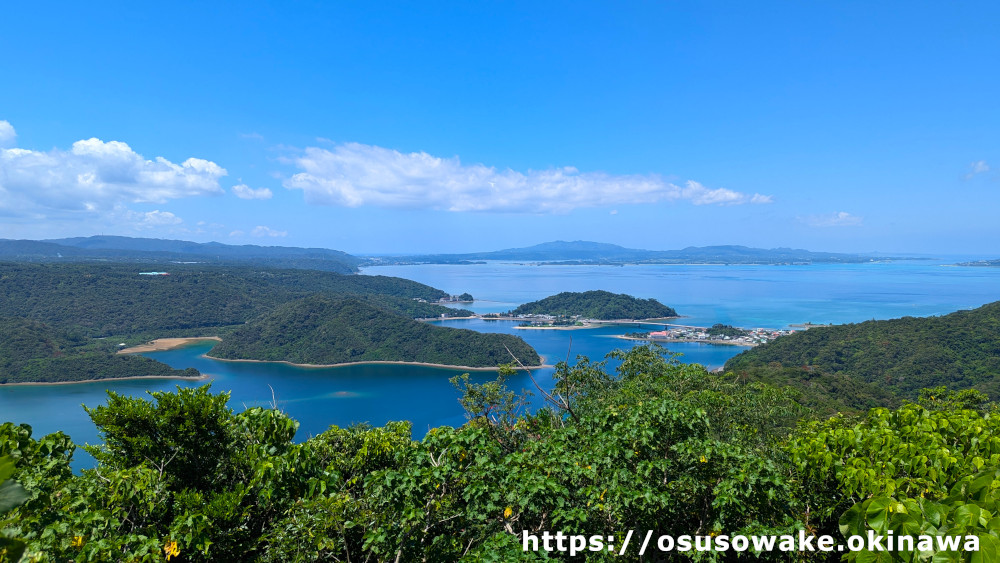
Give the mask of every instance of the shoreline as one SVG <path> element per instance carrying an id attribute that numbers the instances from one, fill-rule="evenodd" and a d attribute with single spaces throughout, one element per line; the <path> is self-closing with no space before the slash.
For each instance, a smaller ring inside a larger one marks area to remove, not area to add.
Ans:
<path id="1" fill-rule="evenodd" d="M 653 343 L 695 343 L 715 345 L 734 346 L 752 348 L 758 346 L 758 344 L 746 343 L 741 343 L 729 341 L 721 341 L 704 339 L 700 340 L 694 339 L 661 339 L 639 338 L 622 335 L 614 335 L 614 338 L 637 341 L 641 341 Z"/>
<path id="2" fill-rule="evenodd" d="M 579 326 L 572 325 L 568 326 L 515 326 L 514 329 L 523 330 L 576 330 L 598 328 L 600 325 L 586 324 Z"/>
<path id="3" fill-rule="evenodd" d="M 233 359 L 220 358 L 211 356 L 207 353 L 201 356 L 216 361 L 233 362 L 278 363 L 296 367 L 309 368 L 320 368 L 343 367 L 368 364 L 375 365 L 410 365 L 459 370 L 464 371 L 498 371 L 500 367 L 484 367 L 462 366 L 424 362 L 400 361 L 371 361 L 347 362 L 332 364 L 304 364 L 281 360 Z M 204 341 L 214 341 L 221 342 L 222 338 L 215 336 L 199 337 L 169 338 L 156 339 L 146 344 L 130 347 L 116 352 L 120 354 L 126 354 L 167 351 Z M 526 366 L 518 369 L 526 369 L 530 370 L 555 367 L 544 363 L 538 366 Z M 137 376 L 138 377 L 110 378 L 93 381 L 120 380 L 147 377 L 147 376 Z M 180 379 L 202 379 L 200 378 L 176 378 Z M 148 376 L 149 377 L 167 377 L 165 376 Z M 448 320 L 446 319 L 433 319 L 437 320 Z"/>
<path id="4" fill-rule="evenodd" d="M 468 371 L 498 371 L 500 367 L 483 367 L 461 366 L 423 362 L 401 361 L 371 361 L 349 362 L 330 364 L 307 364 L 295 363 L 283 360 L 230 359 L 218 358 L 205 354 L 201 356 L 215 361 L 232 362 L 259 363 L 278 363 L 296 367 L 321 369 L 326 368 L 342 367 L 364 365 L 410 365 Z M 519 366 L 514 369 L 527 369 L 531 370 L 555 367 L 544 363 L 537 366 L 527 366 L 523 368 Z"/>
<path id="5" fill-rule="evenodd" d="M 614 319 L 610 320 L 590 319 L 582 320 L 583 325 L 537 326 L 515 326 L 514 329 L 555 330 L 573 330 L 599 328 L 606 326 L 629 326 L 636 325 L 640 326 L 644 324 L 669 325 L 666 321 L 686 318 L 682 316 L 676 316 L 674 317 L 658 317 L 643 319 Z M 478 317 L 484 320 L 494 320 L 530 322 L 530 319 L 509 317 L 487 318 L 480 316 Z"/>
<path id="6" fill-rule="evenodd" d="M 153 340 L 147 343 L 118 350 L 116 354 L 130 354 L 171 350 L 204 341 L 210 340 L 221 342 L 221 338 L 217 336 L 206 336 L 204 337 L 162 338 Z"/>
<path id="7" fill-rule="evenodd" d="M 200 376 L 194 377 L 159 375 L 141 376 L 135 376 L 80 380 L 52 382 L 20 382 L 0 384 L 0 388 L 8 386 L 24 386 L 28 385 L 39 386 L 66 385 L 88 383 L 96 383 L 112 381 L 140 380 L 145 379 L 168 379 L 192 381 L 206 380 L 211 375 L 202 373 Z"/>

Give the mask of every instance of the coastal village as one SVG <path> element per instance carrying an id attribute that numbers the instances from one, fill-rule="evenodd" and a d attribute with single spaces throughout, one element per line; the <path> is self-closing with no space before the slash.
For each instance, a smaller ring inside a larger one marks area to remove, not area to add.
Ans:
<path id="1" fill-rule="evenodd" d="M 793 333 L 795 330 L 782 330 L 761 328 L 743 329 L 719 324 L 712 327 L 701 327 L 674 325 L 668 325 L 665 330 L 642 333 L 627 333 L 623 338 L 643 340 L 654 342 L 702 342 L 712 344 L 732 345 L 753 347 Z"/>
<path id="2" fill-rule="evenodd" d="M 753 347 L 796 332 L 796 330 L 788 329 L 753 328 L 747 329 L 720 324 L 716 324 L 711 327 L 704 327 L 670 324 L 662 324 L 663 330 L 643 332 L 628 332 L 618 338 L 656 342 L 697 342 L 709 344 L 730 345 Z M 486 314 L 479 317 L 488 320 L 508 320 L 523 321 L 517 328 L 528 329 L 559 329 L 592 328 L 603 326 L 640 325 L 649 325 L 651 320 L 601 320 L 549 315 L 515 315 Z"/>

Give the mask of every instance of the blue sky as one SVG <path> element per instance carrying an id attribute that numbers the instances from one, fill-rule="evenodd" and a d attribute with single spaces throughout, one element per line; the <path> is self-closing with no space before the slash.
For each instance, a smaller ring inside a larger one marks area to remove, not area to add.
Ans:
<path id="1" fill-rule="evenodd" d="M 4 7 L 0 40 L 0 238 L 43 238 L 105 234 L 275 245 L 330 247 L 356 253 L 460 252 L 523 246 L 551 240 L 595 240 L 657 250 L 724 243 L 837 251 L 1000 255 L 1000 72 L 1000 5 L 993 2 L 705 2 L 555 2 L 365 3 L 361 2 L 203 3 L 19 3 Z"/>

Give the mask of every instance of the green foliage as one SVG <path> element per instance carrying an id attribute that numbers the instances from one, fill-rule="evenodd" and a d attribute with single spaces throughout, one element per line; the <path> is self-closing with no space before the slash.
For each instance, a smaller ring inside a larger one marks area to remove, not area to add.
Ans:
<path id="1" fill-rule="evenodd" d="M 602 320 L 663 318 L 678 316 L 673 308 L 664 305 L 654 299 L 640 299 L 624 294 L 616 294 L 599 290 L 582 292 L 564 292 L 536 301 L 524 304 L 509 313 L 513 315 L 530 315 L 579 316 L 584 318 Z"/>
<path id="2" fill-rule="evenodd" d="M 995 376 L 1000 370 L 1000 356 L 996 352 L 1000 343 L 1000 301 L 970 311 L 961 311 L 938 317 L 919 318 L 915 317 L 813 328 L 780 338 L 737 355 L 726 363 L 726 371 L 742 372 L 772 364 L 793 367 L 805 367 L 826 374 L 844 375 L 866 383 L 882 387 L 897 399 L 916 399 L 920 389 L 945 385 L 953 389 L 976 388 L 993 397 L 1000 397 L 1000 383 Z"/>
<path id="3" fill-rule="evenodd" d="M 976 393 L 929 389 L 920 400 L 894 410 L 873 409 L 864 417 L 796 422 L 803 413 L 792 392 L 740 377 L 707 373 L 701 366 L 681 364 L 657 345 L 611 353 L 607 361 L 557 365 L 553 391 L 540 390 L 547 405 L 535 413 L 524 412 L 524 399 L 506 387 L 507 367 L 496 380 L 478 384 L 466 376 L 454 378 L 470 420 L 465 426 L 433 428 L 421 441 L 412 440 L 410 423 L 336 428 L 294 444 L 297 423 L 278 411 L 254 408 L 236 414 L 227 406 L 228 395 L 212 394 L 207 387 L 152 394 L 149 400 L 110 394 L 108 404 L 88 410 L 105 442 L 89 449 L 99 466 L 74 477 L 68 466 L 75 446 L 61 433 L 34 440 L 28 426 L 0 425 L 0 453 L 16 463 L 12 473 L 0 462 L 0 479 L 11 476 L 23 485 L 28 499 L 8 513 L 2 537 L 24 539 L 27 556 L 39 561 L 162 560 L 175 550 L 183 561 L 528 561 L 567 556 L 522 551 L 519 534 L 561 530 L 565 533 L 622 537 L 629 530 L 651 530 L 655 536 L 780 534 L 887 535 L 927 534 L 941 539 L 974 535 L 982 550 L 977 554 L 949 550 L 946 546 L 844 554 L 851 561 L 994 561 L 1000 544 L 1000 416 Z M 819 561 L 823 554 L 747 553 L 767 561 Z M 672 554 L 673 560 L 728 561 L 733 554 L 696 551 Z M 636 546 L 620 558 L 609 552 L 588 552 L 586 559 L 640 561 Z"/>
<path id="4" fill-rule="evenodd" d="M 5 528 L 8 522 L 2 519 L 4 514 L 19 506 L 29 499 L 29 495 L 21 485 L 15 481 L 9 480 L 14 471 L 14 463 L 9 456 L 2 456 L 0 460 L 0 529 Z M 0 560 L 8 560 L 15 561 L 19 560 L 25 550 L 25 542 L 20 539 L 0 535 Z"/>
<path id="5" fill-rule="evenodd" d="M 813 524 L 826 531 L 836 530 L 838 515 L 869 498 L 920 499 L 937 502 L 947 499 L 956 487 L 984 469 L 1000 467 L 1000 418 L 972 410 L 949 408 L 930 411 L 917 404 L 907 404 L 897 410 L 874 409 L 862 420 L 856 423 L 837 417 L 824 421 L 813 421 L 805 424 L 788 445 L 789 454 L 798 471 L 811 507 Z"/>
<path id="6" fill-rule="evenodd" d="M 413 320 L 355 299 L 333 299 L 316 295 L 281 305 L 274 311 L 234 331 L 211 351 L 211 356 L 226 359 L 256 359 L 308 364 L 330 364 L 371 361 L 410 361 L 474 367 L 496 367 L 511 360 L 511 354 L 527 365 L 540 365 L 540 359 L 536 351 L 518 337 L 512 335 L 483 333 L 467 330 L 440 327 Z"/>
<path id="7" fill-rule="evenodd" d="M 839 521 L 841 533 L 845 536 L 868 536 L 871 532 L 886 537 L 891 533 L 894 537 L 893 543 L 881 542 L 887 551 L 865 550 L 848 554 L 847 561 L 888 561 L 917 562 L 930 560 L 939 561 L 992 562 L 1000 558 L 1000 518 L 998 514 L 1000 495 L 1000 471 L 988 470 L 977 474 L 955 485 L 947 498 L 937 503 L 922 497 L 913 499 L 902 496 L 877 496 L 856 504 L 843 514 Z M 916 536 L 929 536 L 928 540 L 918 541 Z M 904 541 L 905 536 L 912 538 Z"/>
<path id="8" fill-rule="evenodd" d="M 830 374 L 808 367 L 783 367 L 775 362 L 766 366 L 759 366 L 742 369 L 730 375 L 746 382 L 760 382 L 771 386 L 793 390 L 794 399 L 814 417 L 828 417 L 838 413 L 862 413 L 872 408 L 881 407 L 898 407 L 902 401 L 893 393 L 883 386 L 844 374 Z"/>
<path id="9" fill-rule="evenodd" d="M 728 325 L 725 325 L 720 323 L 716 323 L 704 331 L 710 336 L 724 336 L 735 337 L 746 336 L 749 332 L 745 330 Z"/>

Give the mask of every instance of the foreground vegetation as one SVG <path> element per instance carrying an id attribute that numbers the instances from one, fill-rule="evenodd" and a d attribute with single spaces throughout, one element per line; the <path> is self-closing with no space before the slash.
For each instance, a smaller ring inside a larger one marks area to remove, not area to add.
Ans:
<path id="1" fill-rule="evenodd" d="M 790 335 L 746 351 L 730 359 L 724 368 L 752 379 L 795 385 L 801 389 L 822 387 L 843 403 L 839 407 L 869 408 L 874 400 L 883 405 L 899 404 L 903 400 L 915 400 L 921 389 L 946 385 L 953 389 L 978 389 L 995 400 L 1000 398 L 1000 354 L 1000 301 L 974 309 L 936 317 L 916 318 L 912 317 L 813 328 Z"/>
<path id="2" fill-rule="evenodd" d="M 582 292 L 564 292 L 536 301 L 524 304 L 511 311 L 509 315 L 548 315 L 562 317 L 577 317 L 596 320 L 643 319 L 677 317 L 676 311 L 654 299 L 640 299 L 624 294 L 616 294 L 606 291 L 597 290 Z"/>
<path id="3" fill-rule="evenodd" d="M 935 390 L 895 410 L 874 409 L 862 417 L 798 421 L 803 413 L 787 391 L 678 363 L 654 346 L 612 353 L 617 369 L 585 360 L 557 368 L 555 387 L 541 412 L 525 413 L 523 401 L 499 381 L 476 385 L 463 376 L 454 380 L 470 419 L 462 428 L 441 427 L 414 442 L 409 423 L 336 428 L 295 444 L 296 422 L 276 410 L 253 408 L 235 414 L 227 405 L 228 395 L 212 394 L 207 387 L 152 394 L 151 401 L 110 394 L 108 404 L 88 411 L 104 437 L 104 445 L 90 448 L 98 466 L 74 476 L 68 465 L 76 446 L 62 433 L 34 439 L 26 426 L 0 425 L 0 456 L 11 456 L 17 467 L 9 474 L 28 494 L 6 516 L 4 533 L 10 546 L 22 540 L 28 557 L 38 561 L 177 560 L 194 561 L 506 561 L 546 559 L 546 554 L 521 551 L 521 530 L 623 537 L 629 529 L 670 535 L 805 534 L 923 533 L 938 537 L 974 535 L 982 551 L 975 554 L 930 550 L 850 555 L 858 561 L 995 561 L 1000 530 L 1000 418 L 980 393 Z M 840 553 L 751 553 L 766 561 L 839 560 Z M 708 561 L 732 558 L 717 553 L 690 551 L 666 554 L 666 559 Z M 587 560 L 640 560 L 636 546 L 620 557 L 606 551 L 585 553 Z"/>

